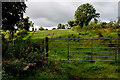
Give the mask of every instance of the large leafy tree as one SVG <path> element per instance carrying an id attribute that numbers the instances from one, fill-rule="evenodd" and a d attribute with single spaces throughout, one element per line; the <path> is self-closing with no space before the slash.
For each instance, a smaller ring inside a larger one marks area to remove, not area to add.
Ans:
<path id="1" fill-rule="evenodd" d="M 74 14 L 75 18 L 76 22 L 77 21 L 79 26 L 83 27 L 85 25 L 86 27 L 93 18 L 95 18 L 93 19 L 97 20 L 95 19 L 100 17 L 100 14 L 98 13 L 96 13 L 96 9 L 91 5 L 89 3 L 85 3 L 87 4 L 84 4 L 78 7 L 76 11 L 75 12 L 75 16 Z"/>
<path id="2" fill-rule="evenodd" d="M 14 27 L 17 22 L 21 19 L 23 18 L 23 14 L 25 11 L 27 6 L 26 5 L 24 2 L 2 2 L 2 29 L 5 30 L 10 30 L 10 32 L 13 32 L 15 29 L 15 27 Z"/>

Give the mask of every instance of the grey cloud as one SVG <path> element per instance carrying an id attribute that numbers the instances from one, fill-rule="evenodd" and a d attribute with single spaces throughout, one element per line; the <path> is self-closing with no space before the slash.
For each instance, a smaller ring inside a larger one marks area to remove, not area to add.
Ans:
<path id="1" fill-rule="evenodd" d="M 27 16 L 30 16 L 32 20 L 33 18 L 35 22 L 35 18 L 37 22 L 34 23 L 38 24 L 38 20 L 42 21 L 41 22 L 41 23 L 45 23 L 45 19 L 46 21 L 46 24 L 42 26 L 56 26 L 55 22 L 56 23 L 64 23 L 71 19 L 74 19 L 74 8 L 68 3 L 64 3 L 60 2 L 62 3 L 54 2 L 56 3 L 52 2 L 48 2 L 50 3 L 44 2 L 46 3 L 42 2 L 37 3 L 35 2 L 31 2 L 33 3 L 28 3 L 28 7 L 29 7 L 26 12 Z M 48 22 L 54 23 L 53 25 L 49 25 L 49 23 L 47 23 Z"/>
<path id="2" fill-rule="evenodd" d="M 68 20 L 73 20 L 74 18 L 74 14 L 76 10 L 82 3 L 80 2 L 28 2 L 28 8 L 25 14 L 25 15 L 30 17 L 30 19 L 34 22 L 36 26 L 41 26 L 48 27 L 57 26 L 58 23 L 67 23 Z M 101 15 L 100 20 L 105 21 L 115 20 L 117 19 L 118 12 L 118 8 L 117 4 L 119 3 L 115 2 L 117 3 L 109 2 L 95 2 L 91 3 Z"/>
<path id="3" fill-rule="evenodd" d="M 56 23 L 47 19 L 48 18 L 39 18 L 35 19 L 31 19 L 37 24 L 34 24 L 40 27 L 41 26 L 47 26 L 51 27 L 55 25 L 56 25 Z"/>
<path id="4" fill-rule="evenodd" d="M 94 2 L 95 9 L 96 7 L 97 12 L 99 12 L 101 17 L 100 16 L 100 20 L 105 21 L 117 20 L 118 14 L 118 3 L 116 2 L 96 2 L 95 4 Z"/>

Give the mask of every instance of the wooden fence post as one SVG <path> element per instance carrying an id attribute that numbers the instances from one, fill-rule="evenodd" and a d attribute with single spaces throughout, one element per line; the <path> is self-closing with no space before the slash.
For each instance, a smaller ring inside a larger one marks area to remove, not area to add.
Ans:
<path id="1" fill-rule="evenodd" d="M 44 53 L 44 38 L 42 41 L 42 53 Z"/>
<path id="2" fill-rule="evenodd" d="M 47 52 L 46 57 L 48 57 L 48 37 L 46 37 L 46 54 Z"/>

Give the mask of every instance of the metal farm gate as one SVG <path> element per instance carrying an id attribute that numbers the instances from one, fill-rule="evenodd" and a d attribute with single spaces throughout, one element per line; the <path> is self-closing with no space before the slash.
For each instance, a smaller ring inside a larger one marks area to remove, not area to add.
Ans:
<path id="1" fill-rule="evenodd" d="M 50 39 L 46 38 L 46 52 L 50 51 L 49 52 L 49 54 L 47 54 L 47 58 L 48 57 L 52 59 L 61 60 L 80 61 L 118 61 L 120 56 L 119 53 L 120 55 L 120 39 L 118 38 L 54 38 Z M 59 57 L 61 56 L 59 55 L 65 55 L 63 56 Z M 103 58 L 104 58 L 106 59 L 104 60 Z M 103 59 L 99 59 L 100 58 L 101 58 Z M 56 54 L 57 52 L 57 56 Z M 64 60 L 63 58 L 64 56 Z M 108 59 L 109 58 L 111 59 Z"/>

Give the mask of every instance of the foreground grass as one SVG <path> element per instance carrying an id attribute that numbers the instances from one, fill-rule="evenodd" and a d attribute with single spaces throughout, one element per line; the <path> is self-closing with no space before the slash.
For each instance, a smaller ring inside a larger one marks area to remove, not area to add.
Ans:
<path id="1" fill-rule="evenodd" d="M 31 73 L 24 75 L 21 77 L 17 77 L 15 76 L 8 79 L 11 80 L 22 80 L 20 79 L 25 80 L 43 80 L 43 79 L 47 80 L 51 79 L 64 80 L 62 79 L 69 80 L 73 80 L 73 79 L 75 80 L 87 78 L 88 80 L 95 79 L 104 78 L 109 80 L 109 78 L 118 79 L 120 74 L 120 70 L 117 65 L 118 65 L 118 64 L 111 62 L 97 62 L 97 61 L 93 63 L 89 62 L 85 62 L 73 61 L 49 61 L 48 59 L 48 63 L 45 64 L 40 67 L 34 68 L 31 72 Z"/>
<path id="2" fill-rule="evenodd" d="M 76 80 L 84 78 L 86 78 L 91 79 L 89 80 L 96 78 L 94 79 L 105 78 L 119 78 L 118 74 L 119 75 L 120 74 L 118 70 L 119 70 L 116 63 L 108 63 L 98 62 L 92 63 L 88 62 L 84 62 L 68 61 L 61 61 L 63 62 L 57 61 L 51 61 L 54 63 L 48 63 L 45 65 L 43 67 L 34 69 L 34 74 L 28 77 L 24 78 L 24 80 L 31 80 L 44 79 L 46 80 L 51 79 L 55 79 L 59 80 L 63 79 L 70 80 L 74 80 L 72 79 Z M 113 65 L 108 65 L 111 64 Z"/>

